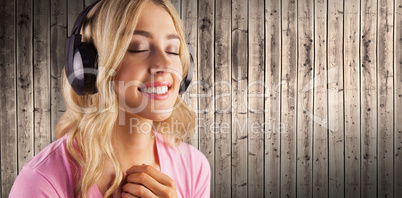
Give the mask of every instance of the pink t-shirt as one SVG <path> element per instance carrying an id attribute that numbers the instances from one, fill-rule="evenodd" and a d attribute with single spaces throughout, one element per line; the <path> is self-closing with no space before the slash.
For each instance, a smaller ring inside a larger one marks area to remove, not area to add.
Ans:
<path id="1" fill-rule="evenodd" d="M 15 182 L 11 190 L 9 197 L 15 197 L 19 198 L 26 197 L 49 197 L 53 198 L 60 197 L 74 197 L 74 188 L 79 178 L 79 167 L 75 160 L 69 155 L 66 145 L 67 135 L 49 145 L 24 165 Z M 203 154 L 191 145 L 182 142 L 180 146 L 175 149 L 168 145 L 161 134 L 155 132 L 157 153 L 158 154 L 161 172 L 167 175 L 176 182 L 178 196 L 185 198 L 202 198 L 210 196 L 210 178 L 211 174 L 209 162 Z M 103 197 L 95 184 L 88 192 L 88 197 Z"/>

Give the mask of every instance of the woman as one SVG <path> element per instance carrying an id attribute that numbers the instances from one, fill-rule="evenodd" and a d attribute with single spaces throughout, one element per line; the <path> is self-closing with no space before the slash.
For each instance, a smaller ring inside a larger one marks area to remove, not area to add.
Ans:
<path id="1" fill-rule="evenodd" d="M 83 41 L 93 43 L 97 52 L 99 70 L 96 79 L 96 94 L 80 96 L 73 90 L 68 82 L 69 76 L 64 77 L 64 94 L 67 110 L 59 121 L 57 128 L 60 138 L 43 150 L 25 165 L 16 180 L 10 193 L 10 197 L 166 197 L 209 197 L 210 189 L 210 166 L 204 155 L 193 147 L 181 141 L 190 135 L 194 128 L 195 114 L 186 107 L 178 93 L 183 76 L 188 73 L 190 60 L 180 19 L 170 2 L 166 0 L 104 0 L 97 3 L 89 12 L 82 26 Z"/>

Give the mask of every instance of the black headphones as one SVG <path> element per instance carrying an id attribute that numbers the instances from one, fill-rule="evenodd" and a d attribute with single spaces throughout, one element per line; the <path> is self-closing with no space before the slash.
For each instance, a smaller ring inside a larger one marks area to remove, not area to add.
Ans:
<path id="1" fill-rule="evenodd" d="M 96 79 L 98 71 L 97 53 L 96 49 L 92 43 L 85 43 L 81 41 L 82 36 L 80 33 L 82 24 L 86 16 L 89 12 L 100 0 L 98 0 L 90 5 L 82 11 L 76 20 L 72 29 L 71 35 L 67 38 L 66 42 L 65 63 L 65 71 L 68 81 L 75 92 L 80 95 L 94 94 L 98 92 L 96 85 Z M 193 74 L 193 64 L 194 64 L 192 48 L 191 44 L 187 44 L 190 55 L 190 65 L 188 73 L 180 83 L 180 87 L 179 94 L 183 94 L 187 89 L 191 82 Z"/>

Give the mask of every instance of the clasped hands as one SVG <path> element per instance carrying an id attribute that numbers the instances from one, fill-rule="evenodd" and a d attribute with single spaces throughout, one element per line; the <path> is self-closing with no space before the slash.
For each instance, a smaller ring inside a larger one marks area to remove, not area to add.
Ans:
<path id="1" fill-rule="evenodd" d="M 156 169 L 150 165 L 141 164 L 143 165 L 135 165 L 130 168 L 126 171 L 125 179 L 123 181 L 121 185 L 121 198 L 134 198 L 139 197 L 143 198 L 147 197 L 153 198 L 157 197 L 170 198 L 177 198 L 176 185 L 175 181 L 165 174 Z"/>

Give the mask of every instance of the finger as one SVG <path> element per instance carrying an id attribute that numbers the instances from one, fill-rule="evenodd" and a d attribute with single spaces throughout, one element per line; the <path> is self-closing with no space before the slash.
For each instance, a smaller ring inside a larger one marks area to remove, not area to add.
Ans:
<path id="1" fill-rule="evenodd" d="M 124 185 L 122 189 L 122 196 L 126 193 L 127 195 L 127 193 L 135 197 L 148 197 L 152 198 L 157 196 L 149 190 L 149 189 L 142 185 L 133 183 L 128 183 Z"/>
<path id="2" fill-rule="evenodd" d="M 125 172 L 128 174 L 143 172 L 148 174 L 149 175 L 157 181 L 162 184 L 169 187 L 175 187 L 175 183 L 173 179 L 170 178 L 170 177 L 149 165 L 148 165 L 142 164 L 144 165 L 135 165 L 133 166 Z"/>
<path id="3" fill-rule="evenodd" d="M 121 197 L 124 198 L 140 198 L 140 197 L 133 195 L 129 194 L 131 193 L 122 192 Z"/>
<path id="4" fill-rule="evenodd" d="M 165 190 L 166 192 L 166 189 L 167 187 L 157 181 L 145 172 L 141 172 L 139 173 L 133 173 L 129 175 L 128 174 L 127 181 L 129 183 L 133 183 L 145 186 L 147 188 L 156 195 L 162 195 Z"/>

